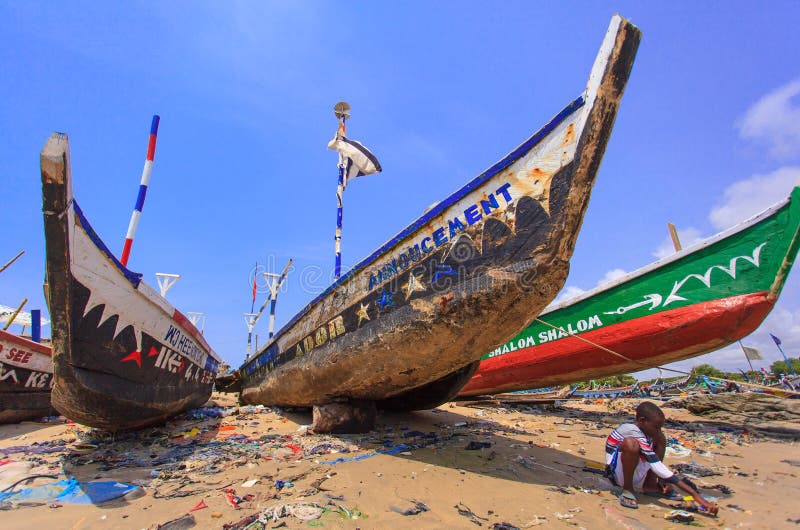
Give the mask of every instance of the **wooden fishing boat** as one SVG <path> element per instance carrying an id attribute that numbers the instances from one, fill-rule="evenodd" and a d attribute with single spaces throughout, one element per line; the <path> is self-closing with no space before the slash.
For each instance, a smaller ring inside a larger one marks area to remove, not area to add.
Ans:
<path id="1" fill-rule="evenodd" d="M 577 389 L 572 393 L 571 397 L 589 399 L 615 399 L 632 396 L 639 391 L 639 386 L 638 382 L 634 384 L 622 387 L 617 387 Z"/>
<path id="2" fill-rule="evenodd" d="M 52 415 L 50 398 L 53 381 L 53 364 L 50 347 L 0 329 L 0 424 L 11 423 Z"/>
<path id="3" fill-rule="evenodd" d="M 514 335 L 551 301 L 563 285 L 576 238 L 640 40 L 640 30 L 618 16 L 614 16 L 593 68 L 586 91 L 510 154 L 432 208 L 340 278 L 290 320 L 263 348 L 239 369 L 243 387 L 241 398 L 246 403 L 312 406 L 344 401 L 369 409 L 376 400 L 381 407 L 412 409 L 432 407 L 453 397 L 476 369 L 481 352 Z"/>
<path id="4" fill-rule="evenodd" d="M 521 333 L 506 343 L 485 354 L 477 373 L 460 393 L 466 396 L 550 386 L 632 372 L 704 354 L 731 344 L 754 331 L 774 306 L 797 254 L 800 243 L 800 187 L 795 187 L 787 199 L 756 216 L 721 233 L 577 297 L 551 307 Z"/>
<path id="5" fill-rule="evenodd" d="M 55 133 L 47 141 L 41 154 L 41 168 L 51 327 L 55 381 L 52 392 L 52 405 L 70 419 L 91 426 L 115 430 L 140 427 L 161 422 L 179 412 L 203 405 L 211 394 L 215 374 L 220 360 L 195 326 L 135 273 L 124 267 L 93 230 L 72 194 L 69 143 L 66 135 Z"/>

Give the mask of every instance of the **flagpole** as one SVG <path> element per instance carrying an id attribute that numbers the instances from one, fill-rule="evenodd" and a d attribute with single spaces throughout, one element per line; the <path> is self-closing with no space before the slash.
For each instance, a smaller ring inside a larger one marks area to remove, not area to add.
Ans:
<path id="1" fill-rule="evenodd" d="M 337 224 L 335 234 L 335 280 L 341 277 L 341 245 L 342 231 L 343 209 L 343 193 L 345 186 L 344 178 L 345 176 L 345 159 L 342 153 L 339 153 L 338 162 L 337 206 Z M 347 102 L 341 101 L 334 106 L 334 113 L 339 121 L 337 133 L 337 138 L 346 134 L 346 119 L 350 117 L 350 106 Z"/>
<path id="2" fill-rule="evenodd" d="M 750 367 L 750 372 L 754 371 L 751 361 L 747 354 L 747 353 L 740 339 L 738 342 L 743 352 Z"/>
<path id="3" fill-rule="evenodd" d="M 274 329 L 276 310 L 276 304 L 278 292 L 288 273 L 289 269 L 293 262 L 291 258 L 287 263 L 284 269 L 280 275 L 263 272 L 265 279 L 272 278 L 272 280 L 266 280 L 270 289 L 270 314 L 268 332 L 268 338 L 272 338 L 274 334 Z M 277 276 L 277 282 L 275 279 Z"/>
<path id="4" fill-rule="evenodd" d="M 254 270 L 253 289 L 252 296 L 251 309 L 251 313 L 253 312 L 254 308 L 254 304 L 256 299 L 257 289 L 256 280 L 258 272 L 258 266 L 257 262 L 256 262 Z"/>
<path id="5" fill-rule="evenodd" d="M 271 302 L 270 317 L 270 338 L 273 336 L 276 300 L 279 288 L 285 279 L 294 260 L 290 259 L 281 274 L 262 273 L 270 291 L 270 296 L 266 298 L 264 302 L 257 313 L 244 314 L 245 322 L 248 329 L 247 360 L 250 358 L 252 333 L 254 327 L 260 318 L 264 311 L 268 302 Z"/>

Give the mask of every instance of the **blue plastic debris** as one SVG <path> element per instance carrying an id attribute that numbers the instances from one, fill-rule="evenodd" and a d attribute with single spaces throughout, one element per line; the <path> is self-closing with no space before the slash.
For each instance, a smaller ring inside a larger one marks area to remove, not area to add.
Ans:
<path id="1" fill-rule="evenodd" d="M 380 455 L 396 455 L 411 448 L 408 445 L 400 444 L 389 449 L 388 450 L 365 454 L 354 457 L 344 457 L 329 461 L 321 461 L 320 464 L 327 464 L 331 465 L 362 460 Z"/>
<path id="2" fill-rule="evenodd" d="M 137 489 L 138 486 L 112 481 L 80 482 L 73 477 L 50 484 L 23 489 L 18 491 L 4 492 L 0 493 L 0 502 L 12 502 L 31 501 L 56 502 L 79 504 L 101 504 L 125 495 Z"/>

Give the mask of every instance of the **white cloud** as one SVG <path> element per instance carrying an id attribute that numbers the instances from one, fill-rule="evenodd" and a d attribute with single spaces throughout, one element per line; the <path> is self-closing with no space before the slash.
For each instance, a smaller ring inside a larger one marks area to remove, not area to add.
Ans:
<path id="1" fill-rule="evenodd" d="M 548 307 L 550 307 L 572 299 L 574 299 L 588 291 L 576 286 L 565 286 L 554 300 Z M 613 281 L 627 274 L 625 270 L 618 268 L 606 272 L 604 276 L 597 282 L 596 287 Z"/>
<path id="2" fill-rule="evenodd" d="M 611 282 L 627 274 L 625 270 L 618 268 L 611 270 L 607 272 L 602 279 L 598 281 L 597 286 L 603 285 L 603 284 Z"/>
<path id="3" fill-rule="evenodd" d="M 701 233 L 698 229 L 691 227 L 677 230 L 679 239 L 682 247 L 684 248 L 702 239 Z M 659 259 L 669 256 L 675 252 L 674 246 L 671 237 L 667 234 L 658 247 L 653 253 L 654 256 Z"/>
<path id="4" fill-rule="evenodd" d="M 558 295 L 548 307 L 558 304 L 562 302 L 580 296 L 587 291 L 583 289 L 575 286 L 565 286 Z"/>
<path id="5" fill-rule="evenodd" d="M 735 182 L 725 189 L 721 204 L 713 208 L 709 215 L 709 219 L 714 227 L 720 230 L 728 228 L 742 221 L 774 204 L 787 196 L 793 187 L 800 179 L 800 167 L 789 166 L 780 168 L 770 173 L 762 175 L 755 175 L 748 179 Z"/>
<path id="6" fill-rule="evenodd" d="M 800 78 L 780 87 L 764 96 L 747 110 L 744 116 L 738 124 L 741 138 L 750 139 L 767 145 L 770 156 L 779 159 L 796 158 L 800 153 Z"/>

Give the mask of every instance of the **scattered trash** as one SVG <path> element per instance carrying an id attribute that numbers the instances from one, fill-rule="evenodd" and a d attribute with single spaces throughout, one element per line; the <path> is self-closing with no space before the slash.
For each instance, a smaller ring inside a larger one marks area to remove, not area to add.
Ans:
<path id="1" fill-rule="evenodd" d="M 710 489 L 715 489 L 719 490 L 722 494 L 726 495 L 730 495 L 734 493 L 734 491 L 728 487 L 722 484 L 713 484 L 715 485 L 704 486 L 705 488 Z"/>
<path id="2" fill-rule="evenodd" d="M 245 488 L 249 488 L 252 487 L 260 481 L 257 479 L 252 479 L 247 481 L 246 481 L 241 484 L 241 487 Z"/>
<path id="3" fill-rule="evenodd" d="M 92 453 L 98 449 L 98 446 L 94 444 L 84 443 L 76 443 L 69 447 L 70 453 L 80 455 Z"/>
<path id="4" fill-rule="evenodd" d="M 496 523 L 492 526 L 493 530 L 520 530 L 519 528 L 509 523 L 505 522 L 500 522 L 502 523 Z"/>
<path id="5" fill-rule="evenodd" d="M 459 503 L 453 507 L 457 510 L 458 514 L 468 518 L 471 522 L 479 526 L 482 526 L 482 522 L 488 522 L 489 519 L 480 516 L 476 514 L 463 503 L 459 502 Z"/>
<path id="6" fill-rule="evenodd" d="M 152 528 L 158 530 L 186 530 L 195 526 L 196 525 L 196 521 L 193 515 L 189 514 L 186 514 L 181 517 L 167 522 L 162 524 L 159 524 Z"/>
<path id="7" fill-rule="evenodd" d="M 489 442 L 484 442 L 470 441 L 465 448 L 465 450 L 478 450 L 486 448 L 490 448 L 492 444 Z"/>
<path id="8" fill-rule="evenodd" d="M 0 492 L 0 502 L 19 503 L 30 501 L 55 502 L 78 504 L 101 504 L 125 495 L 137 489 L 137 486 L 116 482 L 101 481 L 97 482 L 80 482 L 73 477 L 49 484 L 15 491 L 8 491 Z"/>
<path id="9" fill-rule="evenodd" d="M 414 500 L 412 500 L 412 507 L 406 509 L 402 509 L 395 506 L 390 506 L 390 509 L 395 512 L 405 516 L 409 516 L 418 515 L 419 513 L 431 511 L 425 503 Z"/>
<path id="10" fill-rule="evenodd" d="M 665 451 L 666 455 L 675 458 L 684 458 L 690 456 L 692 452 L 692 450 L 682 446 L 677 445 L 675 446 L 667 446 Z"/>
<path id="11" fill-rule="evenodd" d="M 238 497 L 235 492 L 232 488 L 228 488 L 223 490 L 225 495 L 226 501 L 229 505 L 235 509 L 239 509 L 241 504 L 249 501 L 253 499 L 255 495 L 249 494 L 242 497 Z"/>
<path id="12" fill-rule="evenodd" d="M 686 511 L 680 510 L 672 510 L 664 515 L 664 518 L 667 520 L 684 523 L 689 523 L 694 521 L 694 516 Z"/>
<path id="13" fill-rule="evenodd" d="M 705 467 L 700 465 L 695 462 L 687 464 L 682 463 L 674 464 L 671 466 L 677 473 L 692 475 L 697 477 L 718 476 L 722 475 L 722 473 L 711 468 Z"/>
<path id="14" fill-rule="evenodd" d="M 535 515 L 532 520 L 525 523 L 521 524 L 521 528 L 528 528 L 545 524 L 548 520 L 546 516 Z"/>
<path id="15" fill-rule="evenodd" d="M 207 504 L 206 504 L 204 499 L 202 499 L 197 505 L 189 510 L 189 512 L 192 512 L 207 508 L 208 508 Z"/>

